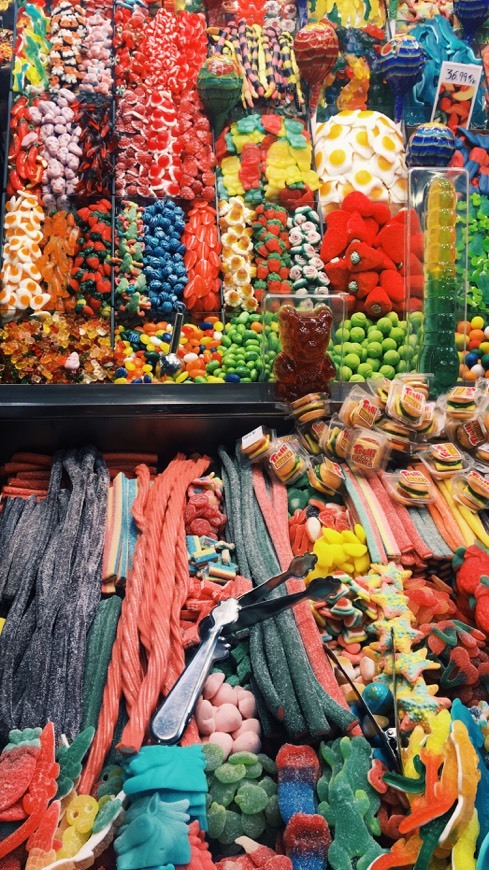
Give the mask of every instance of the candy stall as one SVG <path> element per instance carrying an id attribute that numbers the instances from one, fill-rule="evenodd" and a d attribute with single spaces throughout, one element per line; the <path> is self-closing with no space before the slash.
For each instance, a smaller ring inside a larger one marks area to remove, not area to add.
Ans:
<path id="1" fill-rule="evenodd" d="M 476 0 L 0 0 L 0 870 L 389 870 L 489 870 L 489 226 L 489 3 Z"/>

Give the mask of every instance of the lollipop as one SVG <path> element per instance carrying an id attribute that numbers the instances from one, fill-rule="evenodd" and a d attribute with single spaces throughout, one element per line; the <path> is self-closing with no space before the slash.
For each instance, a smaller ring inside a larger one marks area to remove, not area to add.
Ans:
<path id="1" fill-rule="evenodd" d="M 410 138 L 407 149 L 406 160 L 409 167 L 420 166 L 443 167 L 448 165 L 455 151 L 455 137 L 453 131 L 445 125 L 438 122 L 420 124 Z"/>
<path id="2" fill-rule="evenodd" d="M 215 54 L 206 60 L 200 70 L 197 79 L 197 90 L 202 101 L 213 116 L 216 136 L 220 134 L 232 110 L 239 101 L 242 91 L 243 79 L 236 64 L 229 58 L 223 55 Z"/>
<path id="3" fill-rule="evenodd" d="M 414 37 L 404 34 L 399 34 L 384 45 L 379 56 L 379 71 L 393 90 L 395 97 L 395 119 L 396 123 L 401 121 L 403 113 L 403 98 L 407 91 L 422 78 L 423 71 L 426 60 L 424 52 L 421 46 Z"/>
<path id="4" fill-rule="evenodd" d="M 310 86 L 309 103 L 311 109 L 315 110 L 318 104 L 320 91 L 322 83 L 337 61 L 339 47 L 337 35 L 331 23 L 325 19 L 319 22 L 312 22 L 303 27 L 296 35 L 294 41 L 294 48 L 296 60 L 301 74 Z"/>
<path id="5" fill-rule="evenodd" d="M 489 15 L 489 5 L 487 0 L 454 0 L 453 6 L 455 14 L 463 27 L 465 37 L 469 44 L 472 44 L 477 30 L 484 24 Z"/>

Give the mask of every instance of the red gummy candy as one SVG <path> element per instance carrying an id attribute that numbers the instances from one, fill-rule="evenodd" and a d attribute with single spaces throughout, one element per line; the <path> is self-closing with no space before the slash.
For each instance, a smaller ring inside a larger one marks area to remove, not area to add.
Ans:
<path id="1" fill-rule="evenodd" d="M 20 745 L 2 753 L 0 757 L 0 811 L 7 809 L 20 800 L 27 790 L 33 777 L 39 752 L 39 747 L 27 745 Z"/>

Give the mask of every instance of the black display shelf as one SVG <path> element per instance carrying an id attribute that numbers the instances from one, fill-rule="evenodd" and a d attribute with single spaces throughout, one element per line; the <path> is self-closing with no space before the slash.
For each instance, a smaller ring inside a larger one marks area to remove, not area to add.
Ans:
<path id="1" fill-rule="evenodd" d="M 16 385 L 0 384 L 0 463 L 5 461 L 16 451 L 34 450 L 48 452 L 67 446 L 83 446 L 90 442 L 104 451 L 156 451 L 164 462 L 180 450 L 187 453 L 198 451 L 215 454 L 219 442 L 229 446 L 239 437 L 259 425 L 265 425 L 281 434 L 291 430 L 291 422 L 285 406 L 276 400 L 273 384 L 143 385 L 124 386 L 111 384 L 43 385 Z M 336 383 L 331 385 L 332 409 L 336 409 L 349 385 Z"/>
<path id="2" fill-rule="evenodd" d="M 219 442 L 230 445 L 234 440 L 258 425 L 264 424 L 281 432 L 288 430 L 285 408 L 273 398 L 273 386 L 268 384 L 150 385 L 123 386 L 110 384 L 66 385 L 0 385 L 0 461 L 4 461 L 16 450 L 38 450 L 51 453 L 58 448 L 92 443 L 104 451 L 139 450 L 157 452 L 164 460 L 179 450 L 184 452 L 207 451 L 214 453 Z"/>

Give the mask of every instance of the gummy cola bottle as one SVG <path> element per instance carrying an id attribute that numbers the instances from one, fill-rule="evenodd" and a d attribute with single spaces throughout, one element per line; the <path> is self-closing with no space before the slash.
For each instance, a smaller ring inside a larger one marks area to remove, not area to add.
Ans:
<path id="1" fill-rule="evenodd" d="M 452 181 L 445 177 L 437 177 L 430 182 L 428 190 L 425 214 L 425 249 L 424 278 L 425 290 L 423 335 L 419 361 L 419 368 L 421 372 L 434 374 L 432 390 L 436 396 L 450 388 L 456 383 L 459 371 L 459 360 L 454 337 L 456 322 L 457 294 L 456 263 L 456 207 L 457 195 Z"/>

